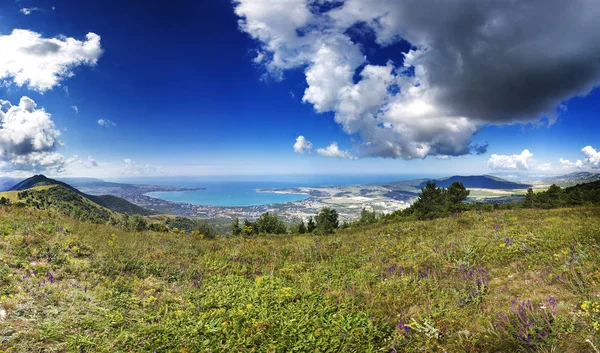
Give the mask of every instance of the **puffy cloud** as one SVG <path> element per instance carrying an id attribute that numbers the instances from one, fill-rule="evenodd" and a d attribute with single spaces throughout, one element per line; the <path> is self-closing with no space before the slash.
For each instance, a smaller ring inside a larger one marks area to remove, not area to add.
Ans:
<path id="1" fill-rule="evenodd" d="M 5 156 L 8 155 L 25 155 L 35 152 L 47 152 L 55 149 L 59 141 L 60 131 L 56 129 L 51 117 L 43 108 L 37 109 L 37 104 L 30 98 L 25 96 L 20 99 L 19 105 L 13 106 L 4 101 L 3 109 L 0 113 L 1 124 L 0 131 L 0 154 Z"/>
<path id="2" fill-rule="evenodd" d="M 263 65 L 273 77 L 280 79 L 286 70 L 304 67 L 307 85 L 302 101 L 313 105 L 317 112 L 335 112 L 335 121 L 348 133 L 358 135 L 362 142 L 360 155 L 410 159 L 436 155 L 484 154 L 487 146 L 471 146 L 472 137 L 486 124 L 506 124 L 536 122 L 543 117 L 554 120 L 558 111 L 563 111 L 562 102 L 574 96 L 584 95 L 600 83 L 600 67 L 597 63 L 597 54 L 600 50 L 600 28 L 595 21 L 600 15 L 600 3 L 594 0 L 534 0 L 526 2 L 491 2 L 475 0 L 438 2 L 383 0 L 316 1 L 312 0 L 234 0 L 234 9 L 239 18 L 239 27 L 257 41 L 259 46 L 255 62 Z M 372 51 L 378 52 L 376 56 L 388 55 L 402 40 L 410 43 L 406 51 L 397 55 L 385 64 L 374 64 L 370 59 Z M 373 36 L 376 45 L 363 39 Z"/>
<path id="3" fill-rule="evenodd" d="M 7 159 L 0 160 L 0 170 L 12 172 L 16 171 L 41 172 L 46 171 L 53 173 L 61 173 L 65 171 L 65 163 L 64 158 L 59 152 L 33 152 L 26 155 L 13 156 Z"/>
<path id="4" fill-rule="evenodd" d="M 496 170 L 501 169 L 514 169 L 527 170 L 531 168 L 528 164 L 533 155 L 529 150 L 524 149 L 521 154 L 515 155 L 503 155 L 493 154 L 488 160 L 488 164 L 489 168 Z"/>
<path id="5" fill-rule="evenodd" d="M 60 132 L 56 127 L 49 114 L 42 108 L 37 110 L 37 104 L 30 98 L 25 96 L 20 99 L 19 105 L 13 105 L 7 101 L 0 99 L 0 169 L 8 171 L 20 170 L 27 171 L 39 171 L 48 170 L 59 172 L 64 171 L 64 157 L 55 151 L 60 144 L 59 138 Z"/>
<path id="6" fill-rule="evenodd" d="M 567 169 L 583 169 L 584 167 L 585 166 L 583 161 L 581 160 L 577 160 L 576 162 L 572 162 L 569 160 L 565 160 L 567 159 L 560 158 L 559 160 L 563 167 Z"/>
<path id="7" fill-rule="evenodd" d="M 591 146 L 587 146 L 583 148 L 582 148 L 581 152 L 586 156 L 584 163 L 588 164 L 589 165 L 593 168 L 599 168 L 600 166 L 600 152 L 599 152 Z"/>
<path id="8" fill-rule="evenodd" d="M 582 160 L 578 160 L 574 162 L 566 159 L 560 158 L 559 160 L 565 169 L 593 169 L 600 168 L 600 152 L 591 146 L 586 146 L 580 150 L 586 158 Z"/>
<path id="9" fill-rule="evenodd" d="M 301 135 L 297 137 L 296 141 L 293 146 L 295 153 L 303 154 L 306 151 L 311 151 L 313 146 L 311 142 L 307 140 L 304 136 Z"/>
<path id="10" fill-rule="evenodd" d="M 357 158 L 347 151 L 343 151 L 339 149 L 338 144 L 334 142 L 325 148 L 319 148 L 316 152 L 320 155 L 328 157 L 332 157 L 346 159 L 357 159 Z"/>
<path id="11" fill-rule="evenodd" d="M 0 35 L 0 79 L 11 81 L 19 87 L 26 85 L 30 89 L 43 92 L 53 88 L 66 78 L 74 75 L 73 68 L 83 65 L 95 66 L 103 51 L 100 44 L 100 36 L 94 33 L 88 33 L 85 40 L 81 41 L 70 37 L 61 36 L 54 38 L 43 38 L 41 34 L 29 30 L 15 29 L 8 35 Z"/>
<path id="12" fill-rule="evenodd" d="M 97 120 L 98 125 L 99 125 L 106 128 L 116 127 L 117 125 L 113 121 L 106 119 L 102 119 L 104 118 Z"/>
<path id="13" fill-rule="evenodd" d="M 79 113 L 79 109 L 78 106 L 74 105 L 70 107 L 75 111 L 76 115 L 77 114 Z"/>

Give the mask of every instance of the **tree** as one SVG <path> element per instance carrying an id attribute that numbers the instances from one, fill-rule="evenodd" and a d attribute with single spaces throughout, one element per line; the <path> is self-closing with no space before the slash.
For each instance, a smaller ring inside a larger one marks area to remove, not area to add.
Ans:
<path id="1" fill-rule="evenodd" d="M 425 187 L 422 188 L 418 198 L 411 207 L 412 211 L 416 214 L 417 218 L 422 219 L 432 219 L 444 216 L 446 212 L 446 190 L 442 188 L 437 188 L 435 182 L 428 181 Z"/>
<path id="2" fill-rule="evenodd" d="M 316 228 L 320 234 L 331 234 L 339 227 L 338 215 L 336 210 L 325 207 L 317 214 L 316 219 Z"/>
<path id="3" fill-rule="evenodd" d="M 269 212 L 265 212 L 257 219 L 255 223 L 257 228 L 257 232 L 260 234 L 264 233 L 265 234 L 283 234 L 287 233 L 287 228 L 284 222 L 278 219 L 277 214 L 270 214 Z"/>
<path id="4" fill-rule="evenodd" d="M 532 188 L 529 188 L 525 197 L 523 205 L 526 208 L 533 208 L 535 204 L 535 195 Z"/>
<path id="5" fill-rule="evenodd" d="M 307 231 L 308 233 L 312 233 L 316 228 L 316 226 L 313 216 L 309 217 L 307 224 Z"/>
<path id="6" fill-rule="evenodd" d="M 446 191 L 446 195 L 447 209 L 451 213 L 462 210 L 464 207 L 464 201 L 466 201 L 470 193 L 464 186 L 461 182 L 455 182 L 450 185 Z"/>
<path id="7" fill-rule="evenodd" d="M 361 212 L 359 223 L 361 225 L 366 225 L 370 224 L 375 223 L 377 219 L 375 211 L 369 211 L 364 208 L 363 208 Z"/>
<path id="8" fill-rule="evenodd" d="M 240 226 L 239 219 L 240 218 L 236 217 L 235 218 L 232 222 L 232 234 L 235 236 L 237 236 L 241 234 L 242 230 Z"/>
<path id="9" fill-rule="evenodd" d="M 564 190 L 562 189 L 558 186 L 554 184 L 552 184 L 546 192 L 549 206 L 550 207 L 554 208 L 555 207 L 559 207 L 564 206 L 565 202 L 563 198 L 564 194 Z"/>
<path id="10" fill-rule="evenodd" d="M 307 229 L 305 225 L 303 220 L 301 220 L 298 226 L 298 233 L 301 234 L 305 234 L 307 231 Z"/>

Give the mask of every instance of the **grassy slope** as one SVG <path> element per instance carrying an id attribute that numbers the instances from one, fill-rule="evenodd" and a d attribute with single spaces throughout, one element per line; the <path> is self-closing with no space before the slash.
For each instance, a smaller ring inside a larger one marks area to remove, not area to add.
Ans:
<path id="1" fill-rule="evenodd" d="M 122 198 L 111 195 L 89 195 L 82 192 L 68 184 L 57 180 L 48 178 L 43 175 L 36 175 L 24 180 L 13 186 L 9 192 L 12 196 L 17 194 L 15 192 L 34 189 L 43 190 L 37 188 L 44 187 L 49 188 L 53 186 L 59 186 L 72 191 L 91 201 L 93 203 L 99 205 L 112 211 L 120 213 L 135 214 L 146 216 L 154 214 L 155 212 L 136 205 Z"/>
<path id="2" fill-rule="evenodd" d="M 14 203 L 20 201 L 18 198 L 18 193 L 22 191 L 3 191 L 5 192 L 0 192 L 0 197 L 4 197 L 8 199 L 12 202 Z M 49 189 L 56 186 L 57 185 L 45 185 L 43 186 L 38 186 L 30 188 L 29 190 L 34 191 L 40 191 Z"/>
<path id="3" fill-rule="evenodd" d="M 305 236 L 200 240 L 187 235 L 125 232 L 116 228 L 73 221 L 51 212 L 0 207 L 0 311 L 0 351 L 11 352 L 61 351 L 118 352 L 232 352 L 236 351 L 289 352 L 358 352 L 418 351 L 421 347 L 427 352 L 551 352 L 592 352 L 586 338 L 599 343 L 598 331 L 593 330 L 591 317 L 577 313 L 585 300 L 600 301 L 600 207 L 550 210 L 524 210 L 489 213 L 470 212 L 457 217 L 426 222 L 406 222 L 345 231 L 326 237 Z M 533 319 L 529 344 L 522 339 L 526 320 L 511 312 L 511 301 L 531 300 L 531 309 L 520 310 Z"/>

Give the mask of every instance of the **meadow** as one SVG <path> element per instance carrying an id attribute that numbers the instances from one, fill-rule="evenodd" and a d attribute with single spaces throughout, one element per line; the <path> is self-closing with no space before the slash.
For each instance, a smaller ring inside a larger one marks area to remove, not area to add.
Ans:
<path id="1" fill-rule="evenodd" d="M 600 341 L 600 207 L 590 206 L 544 210 L 528 209 L 493 211 L 472 211 L 431 221 L 399 220 L 341 230 L 332 235 L 217 236 L 214 240 L 179 232 L 128 231 L 111 226 L 78 221 L 50 210 L 0 206 L 0 352 L 471 352 L 594 352 Z"/>

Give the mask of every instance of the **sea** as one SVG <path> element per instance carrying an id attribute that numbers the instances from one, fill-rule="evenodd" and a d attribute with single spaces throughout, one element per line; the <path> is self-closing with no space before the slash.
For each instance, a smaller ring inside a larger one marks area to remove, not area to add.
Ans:
<path id="1" fill-rule="evenodd" d="M 442 175 L 431 175 L 404 174 L 400 175 L 280 175 L 258 176 L 218 176 L 172 177 L 168 176 L 162 177 L 126 177 L 108 180 L 122 183 L 169 186 L 183 188 L 205 188 L 205 190 L 173 192 L 151 192 L 146 195 L 156 198 L 171 201 L 188 203 L 198 205 L 213 206 L 236 207 L 254 206 L 299 201 L 309 197 L 304 194 L 286 194 L 263 192 L 257 192 L 258 189 L 280 189 L 300 187 L 321 187 L 358 185 L 438 177 Z"/>

